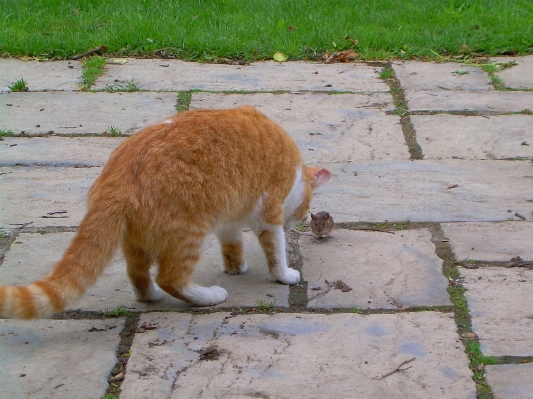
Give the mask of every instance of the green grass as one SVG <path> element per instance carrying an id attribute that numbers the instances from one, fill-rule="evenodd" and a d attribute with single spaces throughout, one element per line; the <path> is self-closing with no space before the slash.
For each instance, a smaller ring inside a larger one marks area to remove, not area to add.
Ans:
<path id="1" fill-rule="evenodd" d="M 275 310 L 275 301 L 269 302 L 265 302 L 261 300 L 257 300 L 256 303 L 259 309 L 260 310 L 266 312 L 271 312 Z"/>
<path id="2" fill-rule="evenodd" d="M 0 137 L 12 137 L 14 134 L 14 132 L 8 129 L 0 129 Z"/>
<path id="3" fill-rule="evenodd" d="M 192 98 L 192 92 L 190 91 L 182 91 L 177 93 L 177 100 L 176 109 L 178 113 L 184 111 L 189 110 L 190 103 Z"/>
<path id="4" fill-rule="evenodd" d="M 27 84 L 24 80 L 25 79 L 21 78 L 10 85 L 7 87 L 13 92 L 25 92 L 29 91 Z"/>
<path id="5" fill-rule="evenodd" d="M 107 55 L 171 57 L 212 61 L 222 58 L 250 60 L 271 58 L 275 52 L 280 51 L 291 59 L 319 59 L 324 53 L 352 48 L 357 39 L 356 51 L 362 59 L 380 59 L 422 57 L 434 58 L 433 50 L 442 55 L 482 54 L 488 55 L 533 53 L 533 6 L 531 0 L 404 0 L 347 1 L 343 0 L 271 0 L 267 1 L 229 0 L 202 2 L 195 0 L 133 0 L 129 1 L 109 0 L 4 0 L 0 5 L 0 55 L 67 58 L 101 45 L 107 46 Z"/>
<path id="6" fill-rule="evenodd" d="M 83 60 L 82 65 L 82 82 L 80 85 L 81 91 L 86 91 L 90 89 L 100 75 L 104 73 L 104 67 L 106 64 L 107 60 L 103 57 L 96 56 Z"/>
<path id="7" fill-rule="evenodd" d="M 113 126 L 110 126 L 108 129 L 109 134 L 114 137 L 118 137 L 121 136 L 122 133 L 121 130 Z"/>
<path id="8" fill-rule="evenodd" d="M 127 81 L 125 85 L 124 84 L 110 85 L 106 85 L 105 89 L 104 90 L 108 92 L 135 92 L 140 91 L 140 87 L 138 86 L 137 82 L 134 81 L 134 79 L 129 80 L 131 81 Z"/>

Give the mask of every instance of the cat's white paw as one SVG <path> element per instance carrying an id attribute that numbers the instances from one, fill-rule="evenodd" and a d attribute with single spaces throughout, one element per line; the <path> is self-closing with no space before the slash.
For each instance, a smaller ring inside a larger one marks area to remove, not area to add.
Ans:
<path id="1" fill-rule="evenodd" d="M 192 284 L 180 293 L 191 303 L 198 306 L 211 306 L 216 305 L 223 302 L 228 298 L 228 294 L 226 290 L 219 286 L 205 287 L 194 284 Z"/>
<path id="2" fill-rule="evenodd" d="M 144 294 L 143 296 L 136 287 L 132 285 L 132 289 L 134 296 L 137 301 L 144 302 L 155 302 L 159 301 L 162 297 L 164 292 L 157 284 L 153 283 Z"/>
<path id="3" fill-rule="evenodd" d="M 248 268 L 247 262 L 244 262 L 239 268 L 238 270 L 228 270 L 225 265 L 226 264 L 222 264 L 222 271 L 227 273 L 231 275 L 243 274 L 243 273 L 247 272 Z"/>
<path id="4" fill-rule="evenodd" d="M 294 269 L 290 268 L 286 268 L 283 272 L 284 273 L 279 273 L 276 277 L 277 280 L 282 283 L 285 284 L 291 285 L 299 283 L 300 279 L 300 272 Z"/>

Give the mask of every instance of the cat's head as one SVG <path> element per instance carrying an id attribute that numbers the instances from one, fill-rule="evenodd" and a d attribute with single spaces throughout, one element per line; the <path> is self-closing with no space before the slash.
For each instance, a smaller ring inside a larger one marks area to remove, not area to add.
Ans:
<path id="1" fill-rule="evenodd" d="M 284 205 L 285 225 L 285 229 L 288 230 L 293 227 L 296 222 L 300 221 L 306 217 L 309 210 L 312 197 L 313 190 L 328 182 L 331 177 L 331 173 L 326 168 L 312 168 L 304 165 L 301 172 L 298 172 L 295 184 Z"/>

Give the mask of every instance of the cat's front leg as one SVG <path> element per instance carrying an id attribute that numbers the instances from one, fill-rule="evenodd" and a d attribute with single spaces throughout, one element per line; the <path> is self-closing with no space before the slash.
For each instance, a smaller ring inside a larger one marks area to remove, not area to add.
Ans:
<path id="1" fill-rule="evenodd" d="M 242 226 L 238 225 L 236 226 L 226 226 L 217 230 L 216 234 L 221 246 L 222 258 L 223 258 L 222 269 L 226 273 L 234 275 L 244 273 L 248 270 L 248 266 L 244 258 L 243 253 L 242 230 Z"/>
<path id="2" fill-rule="evenodd" d="M 269 225 L 264 227 L 259 231 L 257 232 L 258 238 L 265 254 L 271 276 L 281 283 L 288 284 L 297 284 L 300 280 L 300 273 L 296 270 L 288 267 L 287 263 L 285 237 L 283 226 Z"/>

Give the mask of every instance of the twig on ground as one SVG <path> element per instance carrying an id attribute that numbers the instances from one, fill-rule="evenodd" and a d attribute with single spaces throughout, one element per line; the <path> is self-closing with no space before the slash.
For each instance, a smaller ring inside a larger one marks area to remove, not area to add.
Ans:
<path id="1" fill-rule="evenodd" d="M 415 357 L 412 358 L 403 362 L 394 370 L 382 376 L 377 378 L 379 380 L 383 379 L 395 373 L 400 371 L 404 371 L 410 369 L 412 366 L 407 367 L 402 369 L 401 367 L 408 363 L 409 363 L 415 360 L 417 358 Z"/>
<path id="2" fill-rule="evenodd" d="M 83 53 L 78 54 L 71 57 L 72 60 L 77 60 L 81 58 L 83 58 L 87 56 L 96 54 L 100 54 L 106 51 L 107 49 L 108 48 L 104 45 L 102 45 L 87 51 Z"/>

